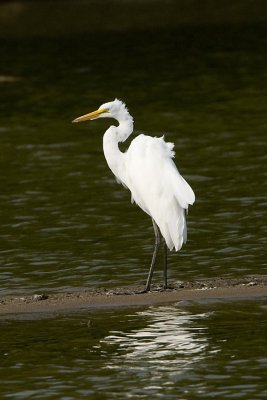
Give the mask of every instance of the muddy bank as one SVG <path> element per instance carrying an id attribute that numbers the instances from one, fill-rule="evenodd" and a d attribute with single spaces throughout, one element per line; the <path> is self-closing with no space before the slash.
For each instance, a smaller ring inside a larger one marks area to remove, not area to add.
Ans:
<path id="1" fill-rule="evenodd" d="M 86 291 L 69 293 L 40 293 L 29 296 L 12 296 L 0 297 L 0 314 L 5 315 L 10 314 L 33 313 L 53 313 L 77 311 L 84 309 L 91 309 L 112 308 L 126 306 L 150 305 L 189 300 L 228 299 L 247 299 L 267 297 L 267 276 L 248 276 L 240 279 L 221 279 L 201 280 L 193 282 L 174 282 L 170 284 L 169 289 L 164 290 L 159 286 L 152 286 L 151 292 L 147 293 L 142 293 L 143 287 L 129 287 L 110 289 L 94 289 Z"/>

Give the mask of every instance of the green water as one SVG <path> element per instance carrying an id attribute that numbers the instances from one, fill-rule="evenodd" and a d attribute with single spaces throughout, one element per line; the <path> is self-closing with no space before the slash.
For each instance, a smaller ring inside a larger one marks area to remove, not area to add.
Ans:
<path id="1" fill-rule="evenodd" d="M 161 398 L 174 399 L 267 399 L 267 325 L 266 312 L 267 300 L 255 302 L 229 303 L 225 302 L 196 304 L 192 302 L 179 303 L 175 305 L 115 311 L 84 312 L 74 316 L 59 316 L 39 321 L 27 319 L 1 321 L 0 367 L 1 383 L 1 399 L 24 399 L 124 399 L 128 398 L 141 399 Z"/>
<path id="2" fill-rule="evenodd" d="M 107 120 L 72 126 L 71 120 L 116 97 L 124 100 L 135 120 L 135 135 L 141 132 L 158 136 L 164 133 L 168 141 L 175 143 L 177 165 L 195 191 L 197 199 L 188 216 L 188 242 L 181 252 L 170 254 L 170 279 L 191 279 L 266 274 L 266 184 L 267 82 L 267 35 L 265 6 L 256 0 L 252 10 L 251 2 L 220 2 L 216 8 L 207 0 L 200 7 L 196 1 L 142 2 L 17 2 L 0 4 L 0 93 L 1 97 L 0 146 L 0 294 L 27 294 L 95 287 L 141 284 L 145 281 L 153 247 L 153 230 L 149 218 L 130 202 L 130 194 L 116 183 L 106 164 L 102 151 L 102 135 L 109 125 Z M 150 398 L 154 397 L 181 398 L 266 398 L 266 304 L 230 304 L 176 306 L 139 310 L 103 312 L 91 315 L 68 316 L 35 321 L 19 321 L 1 322 L 1 377 L 3 398 L 61 398 L 68 399 L 92 396 L 96 398 Z M 155 281 L 161 281 L 160 265 L 155 275 Z M 86 326 L 88 318 L 95 321 L 91 329 Z"/>

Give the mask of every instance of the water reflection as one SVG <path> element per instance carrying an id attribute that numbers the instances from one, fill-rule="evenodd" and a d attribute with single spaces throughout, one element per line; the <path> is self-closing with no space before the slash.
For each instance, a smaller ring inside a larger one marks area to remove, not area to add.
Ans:
<path id="1" fill-rule="evenodd" d="M 203 303 L 181 302 L 176 305 L 134 309 L 123 309 L 76 313 L 72 315 L 51 317 L 47 316 L 43 319 L 37 319 L 33 314 L 21 315 L 15 320 L 7 316 L 1 318 L 0 366 L 1 394 L 3 398 L 28 399 L 31 392 L 31 398 L 61 398 L 76 399 L 92 397 L 101 399 L 152 398 L 183 399 L 226 399 L 241 398 L 246 400 L 266 398 L 267 367 L 266 300 L 265 301 L 235 302 L 212 301 Z"/>
<path id="2" fill-rule="evenodd" d="M 257 304 L 250 302 L 238 304 L 219 302 L 196 304 L 186 302 L 176 306 L 151 307 L 147 310 L 138 312 L 133 316 L 128 316 L 132 329 L 127 329 L 127 326 L 111 331 L 100 343 L 101 348 L 107 348 L 115 354 L 112 360 L 107 359 L 104 371 L 108 371 L 127 386 L 131 386 L 131 394 L 145 398 L 153 396 L 165 397 L 169 399 L 214 398 L 218 399 L 225 398 L 263 398 L 266 393 L 266 371 L 262 368 L 266 363 L 266 357 L 261 356 L 266 344 L 266 338 L 263 333 L 266 329 L 266 317 L 255 327 L 254 319 L 263 313 L 264 303 Z M 138 328 L 133 327 L 135 320 L 139 322 Z M 248 347 L 248 342 L 253 342 L 256 346 Z M 145 324 L 140 326 L 142 318 Z"/>
<path id="3" fill-rule="evenodd" d="M 200 320 L 203 321 L 210 316 L 210 312 L 198 314 L 192 314 L 173 306 L 152 307 L 145 311 L 138 312 L 135 317 L 140 318 L 145 318 L 146 322 L 146 326 L 128 331 L 112 331 L 101 343 L 112 346 L 116 345 L 117 349 L 117 358 L 116 363 L 107 363 L 106 368 L 117 370 L 117 373 L 124 374 L 125 368 L 130 368 L 131 372 L 138 375 L 143 376 L 152 375 L 152 382 L 156 382 L 164 376 L 165 385 L 170 385 L 183 377 L 188 376 L 189 372 L 193 369 L 195 364 L 199 363 L 205 359 L 208 345 L 207 330 L 204 323 L 196 327 L 195 323 Z"/>

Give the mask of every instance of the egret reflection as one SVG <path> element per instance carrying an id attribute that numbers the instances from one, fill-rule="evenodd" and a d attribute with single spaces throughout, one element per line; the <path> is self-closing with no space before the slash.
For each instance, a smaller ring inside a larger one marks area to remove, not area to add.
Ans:
<path id="1" fill-rule="evenodd" d="M 143 318 L 148 322 L 145 327 L 134 329 L 129 332 L 119 331 L 113 331 L 102 341 L 106 344 L 118 346 L 118 362 L 106 366 L 110 368 L 124 369 L 126 366 L 136 370 L 151 370 L 156 367 L 156 371 L 177 372 L 181 373 L 193 363 L 199 362 L 205 358 L 208 341 L 206 334 L 206 327 L 195 323 L 198 319 L 202 321 L 210 315 L 210 313 L 196 314 L 193 315 L 174 306 L 164 306 L 160 307 L 152 307 L 145 311 L 136 312 L 135 316 Z"/>

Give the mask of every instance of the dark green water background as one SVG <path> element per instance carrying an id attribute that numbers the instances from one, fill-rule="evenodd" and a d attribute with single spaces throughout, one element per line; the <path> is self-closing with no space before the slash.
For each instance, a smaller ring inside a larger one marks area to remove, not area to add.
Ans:
<path id="1" fill-rule="evenodd" d="M 1 320 L 1 342 L 0 346 L 1 358 L 0 370 L 1 382 L 1 398 L 6 399 L 140 399 L 223 399 L 267 399 L 267 358 L 266 354 L 267 338 L 266 320 L 267 301 L 257 302 L 227 303 L 203 303 L 197 304 L 186 302 L 170 306 L 151 307 L 146 309 L 138 309 L 110 311 L 55 317 L 43 320 Z"/>
<path id="2" fill-rule="evenodd" d="M 157 136 L 165 134 L 167 140 L 175 143 L 177 166 L 196 192 L 197 202 L 190 210 L 188 221 L 188 244 L 178 253 L 170 254 L 170 279 L 191 279 L 266 274 L 266 169 L 267 97 L 267 5 L 261 1 L 222 1 L 215 3 L 207 0 L 203 2 L 191 1 L 110 1 L 0 2 L 0 93 L 1 97 L 0 148 L 0 294 L 24 294 L 95 287 L 140 284 L 145 280 L 153 246 L 153 232 L 149 218 L 130 202 L 130 194 L 116 183 L 106 164 L 102 151 L 102 136 L 110 121 L 103 120 L 81 125 L 72 125 L 70 120 L 116 97 L 125 100 L 135 120 L 135 134 L 142 132 Z M 232 303 L 204 304 L 106 312 L 68 316 L 40 321 L 5 321 L 1 327 L 1 366 L 2 398 L 22 399 L 35 398 L 67 399 L 88 398 L 218 398 L 266 398 L 266 301 L 258 304 Z M 91 318 L 97 322 L 88 328 L 86 321 Z M 160 266 L 154 280 L 161 281 Z"/>

